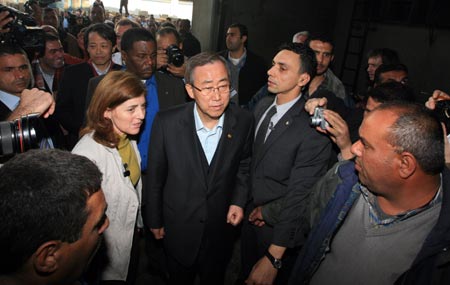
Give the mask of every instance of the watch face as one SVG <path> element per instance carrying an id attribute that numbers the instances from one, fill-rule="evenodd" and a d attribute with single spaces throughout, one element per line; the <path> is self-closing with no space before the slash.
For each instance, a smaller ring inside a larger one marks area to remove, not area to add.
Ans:
<path id="1" fill-rule="evenodd" d="M 277 269 L 281 269 L 282 265 L 282 261 L 278 259 L 275 259 L 273 263 L 273 266 Z"/>

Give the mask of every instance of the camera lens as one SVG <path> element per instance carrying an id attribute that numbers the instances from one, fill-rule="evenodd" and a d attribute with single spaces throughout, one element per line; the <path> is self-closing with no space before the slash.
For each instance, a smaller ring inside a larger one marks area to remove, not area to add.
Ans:
<path id="1" fill-rule="evenodd" d="M 39 114 L 29 114 L 31 115 L 24 116 L 12 122 L 0 122 L 0 155 L 7 155 L 15 153 L 21 153 L 33 148 L 39 148 L 39 143 L 44 137 L 48 137 L 46 129 L 38 115 Z"/>

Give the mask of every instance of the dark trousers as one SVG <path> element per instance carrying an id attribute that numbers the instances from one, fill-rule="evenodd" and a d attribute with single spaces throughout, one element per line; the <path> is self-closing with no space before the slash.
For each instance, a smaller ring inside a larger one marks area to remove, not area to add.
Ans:
<path id="1" fill-rule="evenodd" d="M 250 206 L 245 215 L 243 222 L 241 240 L 241 249 L 242 271 L 239 280 L 244 281 L 247 279 L 251 272 L 253 267 L 259 259 L 265 256 L 265 252 L 271 244 L 273 235 L 273 227 L 266 225 L 259 227 L 248 222 L 248 217 L 254 207 Z M 282 261 L 282 268 L 279 270 L 276 278 L 274 284 L 277 285 L 287 284 L 293 266 L 299 253 L 298 247 L 293 249 L 289 248 L 285 252 Z"/>
<path id="2" fill-rule="evenodd" d="M 222 244 L 212 243 L 207 237 L 203 237 L 202 243 L 194 263 L 190 266 L 181 265 L 168 251 L 167 257 L 169 272 L 169 285 L 180 285 L 195 284 L 196 278 L 199 278 L 200 284 L 203 285 L 212 285 L 210 284 L 219 285 L 224 284 L 225 272 L 232 253 L 232 246 L 233 242 L 225 239 Z"/>
<path id="3" fill-rule="evenodd" d="M 119 13 L 122 14 L 122 7 L 126 8 L 125 9 L 125 12 L 128 16 L 129 12 L 128 14 L 128 0 L 121 0 L 120 2 L 120 6 Z"/>

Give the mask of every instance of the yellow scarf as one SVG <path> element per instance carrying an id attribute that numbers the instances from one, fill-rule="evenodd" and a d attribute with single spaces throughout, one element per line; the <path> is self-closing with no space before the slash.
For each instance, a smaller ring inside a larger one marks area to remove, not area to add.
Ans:
<path id="1" fill-rule="evenodd" d="M 129 177 L 134 186 L 136 186 L 140 178 L 140 168 L 136 154 L 127 136 L 123 134 L 120 138 L 117 148 L 123 162 L 127 171 L 131 172 L 130 173 Z"/>

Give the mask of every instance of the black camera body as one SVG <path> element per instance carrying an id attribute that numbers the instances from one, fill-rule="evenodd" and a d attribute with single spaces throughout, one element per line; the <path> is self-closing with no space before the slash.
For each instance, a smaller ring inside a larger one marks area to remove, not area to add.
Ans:
<path id="1" fill-rule="evenodd" d="M 0 42 L 3 43 L 21 46 L 24 50 L 28 52 L 32 51 L 43 52 L 45 48 L 45 44 L 44 40 L 45 32 L 40 28 L 35 20 L 28 14 L 17 10 L 11 7 L 5 6 L 0 4 L 0 12 L 7 11 L 9 12 L 9 16 L 15 19 L 3 27 L 11 29 L 8 33 L 0 34 Z"/>
<path id="2" fill-rule="evenodd" d="M 174 45 L 170 45 L 166 50 L 166 53 L 168 57 L 168 63 L 171 64 L 172 64 L 177 67 L 181 67 L 184 63 L 184 56 L 182 51 L 178 46 Z"/>
<path id="3" fill-rule="evenodd" d="M 436 102 L 436 106 L 434 112 L 438 118 L 442 123 L 444 123 L 447 133 L 448 134 L 449 134 L 450 128 L 450 100 L 442 100 Z"/>
<path id="4" fill-rule="evenodd" d="M 48 137 L 47 131 L 42 121 L 39 117 L 39 114 L 30 114 L 12 121 L 0 122 L 0 156 L 21 153 L 34 148 L 38 148 L 40 142 L 43 138 Z"/>

